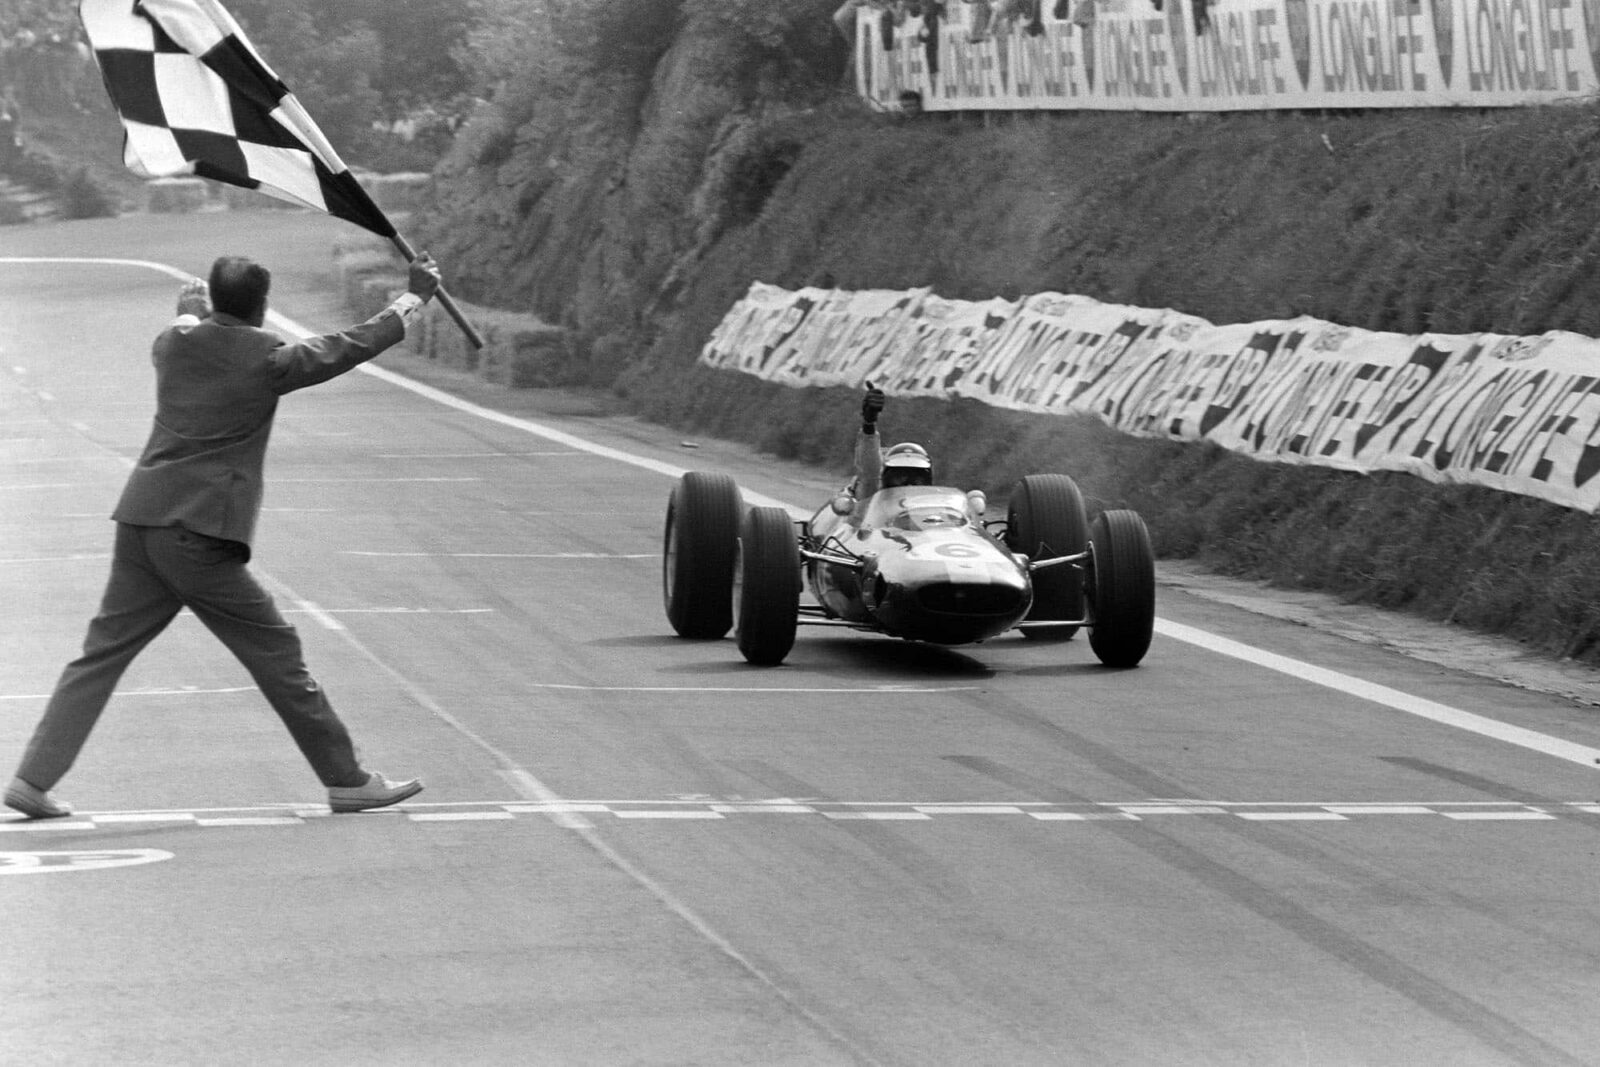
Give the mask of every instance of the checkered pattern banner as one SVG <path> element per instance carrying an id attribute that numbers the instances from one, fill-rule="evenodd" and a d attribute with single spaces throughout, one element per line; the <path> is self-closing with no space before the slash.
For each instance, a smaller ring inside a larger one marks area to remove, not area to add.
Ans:
<path id="1" fill-rule="evenodd" d="M 80 0 L 79 13 L 111 99 L 125 128 L 124 161 L 132 171 L 148 178 L 188 174 L 253 189 L 345 219 L 385 237 L 394 237 L 395 229 L 350 172 L 296 98 L 256 52 L 230 14 L 213 0 Z"/>

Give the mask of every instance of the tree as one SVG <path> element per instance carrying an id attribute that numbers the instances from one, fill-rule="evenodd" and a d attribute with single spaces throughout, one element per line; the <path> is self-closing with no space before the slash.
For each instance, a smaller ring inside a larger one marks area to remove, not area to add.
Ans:
<path id="1" fill-rule="evenodd" d="M 397 117 L 423 104 L 443 104 L 468 89 L 468 76 L 459 63 L 459 45 L 466 40 L 475 19 L 475 5 L 439 3 L 435 0 L 332 0 L 316 5 L 287 5 L 268 0 L 231 0 L 231 8 L 257 47 L 329 132 L 328 126 L 365 132 L 374 120 Z"/>
<path id="2" fill-rule="evenodd" d="M 335 25 L 371 27 L 376 33 L 382 62 L 373 72 L 372 84 L 393 114 L 426 103 L 440 104 L 468 90 L 469 75 L 458 62 L 458 46 L 465 41 L 478 15 L 472 3 L 442 3 L 437 0 L 334 0 L 326 5 L 329 18 Z"/>
<path id="3" fill-rule="evenodd" d="M 456 49 L 455 62 L 466 78 L 465 92 L 487 98 L 514 77 L 532 72 L 551 77 L 562 64 L 562 57 L 555 40 L 551 0 L 472 0 L 473 23 Z"/>

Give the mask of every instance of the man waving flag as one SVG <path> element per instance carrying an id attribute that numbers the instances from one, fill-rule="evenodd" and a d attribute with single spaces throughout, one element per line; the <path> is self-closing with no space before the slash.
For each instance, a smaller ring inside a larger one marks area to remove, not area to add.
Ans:
<path id="1" fill-rule="evenodd" d="M 143 177 L 193 175 L 251 189 L 331 214 L 392 240 L 409 261 L 416 256 L 353 175 L 290 90 L 262 59 L 231 15 L 216 0 L 81 0 L 78 11 L 108 92 L 125 129 L 124 163 Z M 439 292 L 440 301 L 476 346 L 482 343 L 446 293 Z"/>

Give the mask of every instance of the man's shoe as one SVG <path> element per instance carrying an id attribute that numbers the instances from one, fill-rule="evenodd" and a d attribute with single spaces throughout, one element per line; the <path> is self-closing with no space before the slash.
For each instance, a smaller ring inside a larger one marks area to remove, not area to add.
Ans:
<path id="1" fill-rule="evenodd" d="M 419 779 L 393 783 L 374 771 L 364 785 L 352 787 L 328 787 L 330 808 L 336 813 L 350 813 L 393 805 L 417 794 L 424 788 Z"/>
<path id="2" fill-rule="evenodd" d="M 39 789 L 20 778 L 14 778 L 5 791 L 5 805 L 33 819 L 46 819 L 64 817 L 72 814 L 72 808 L 67 803 L 54 799 L 48 791 Z"/>

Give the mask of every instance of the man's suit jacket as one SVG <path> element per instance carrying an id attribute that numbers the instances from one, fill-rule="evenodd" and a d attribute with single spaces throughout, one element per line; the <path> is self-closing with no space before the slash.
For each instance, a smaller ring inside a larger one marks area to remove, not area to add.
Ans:
<path id="1" fill-rule="evenodd" d="M 112 516 L 118 522 L 147 526 L 178 526 L 202 534 L 250 545 L 261 504 L 265 455 L 279 396 L 341 375 L 403 339 L 406 325 L 393 305 L 367 321 L 345 331 L 290 344 L 276 334 L 220 312 L 202 320 L 181 316 L 155 340 L 152 356 L 157 376 L 157 408 L 152 433 Z"/>

